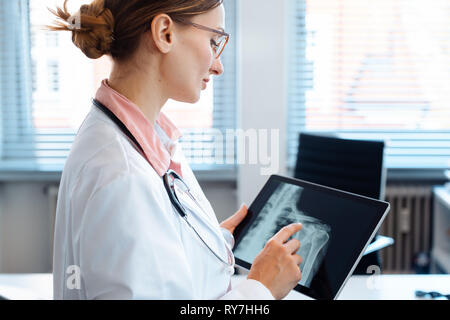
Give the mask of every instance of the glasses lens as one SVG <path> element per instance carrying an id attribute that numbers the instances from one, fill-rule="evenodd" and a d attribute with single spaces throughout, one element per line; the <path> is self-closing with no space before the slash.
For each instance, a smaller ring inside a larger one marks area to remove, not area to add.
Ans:
<path id="1" fill-rule="evenodd" d="M 429 295 L 433 298 L 437 298 L 442 296 L 442 294 L 438 292 L 432 291 L 434 292 L 429 292 Z"/>
<path id="2" fill-rule="evenodd" d="M 426 292 L 420 290 L 416 290 L 415 293 L 416 296 L 419 297 L 424 297 L 426 294 Z"/>
<path id="3" fill-rule="evenodd" d="M 218 42 L 218 46 L 217 46 L 215 51 L 216 57 L 217 58 L 221 55 L 222 51 L 223 51 L 227 41 L 226 40 L 226 36 L 223 36 L 219 38 Z"/>

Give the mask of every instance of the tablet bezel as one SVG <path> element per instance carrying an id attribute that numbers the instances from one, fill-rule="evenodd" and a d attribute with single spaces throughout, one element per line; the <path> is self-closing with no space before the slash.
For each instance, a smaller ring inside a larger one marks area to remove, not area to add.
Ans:
<path id="1" fill-rule="evenodd" d="M 248 209 L 247 215 L 234 232 L 235 242 L 234 248 L 236 248 L 251 224 L 248 224 L 259 214 L 270 196 L 265 195 L 273 180 L 298 186 L 328 193 L 342 197 L 364 202 L 379 207 L 379 214 L 377 218 L 370 222 L 369 230 L 373 229 L 367 242 L 362 241 L 357 247 L 363 246 L 357 258 L 354 262 L 347 275 L 332 299 L 336 299 L 339 295 L 349 278 L 358 264 L 366 249 L 367 248 L 383 222 L 390 208 L 390 204 L 387 202 L 336 189 L 302 180 L 294 178 L 277 175 L 271 175 Z M 331 298 L 328 297 L 322 297 L 315 294 L 310 288 L 297 284 L 297 286 L 293 289 L 314 299 L 322 300 Z M 252 264 L 235 257 L 236 264 L 245 269 L 250 270 Z M 262 201 L 263 198 L 267 199 L 263 204 Z M 255 214 L 255 208 L 258 208 L 258 212 Z M 346 266 L 347 270 L 350 262 Z"/>

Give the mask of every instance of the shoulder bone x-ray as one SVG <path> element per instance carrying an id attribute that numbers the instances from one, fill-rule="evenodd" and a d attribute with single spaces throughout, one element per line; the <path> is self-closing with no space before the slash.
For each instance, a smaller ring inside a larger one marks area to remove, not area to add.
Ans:
<path id="1" fill-rule="evenodd" d="M 301 241 L 301 246 L 297 253 L 303 258 L 300 268 L 302 272 L 302 278 L 299 284 L 309 287 L 322 262 L 327 250 L 331 235 L 331 230 L 330 226 L 300 210 L 298 207 L 298 202 L 301 197 L 303 188 L 295 185 L 285 184 L 281 183 L 269 199 L 246 234 L 242 239 L 235 251 L 235 253 L 247 261 L 253 261 L 256 256 L 264 247 L 267 241 L 283 227 L 292 223 L 302 222 L 303 228 L 292 237 Z"/>

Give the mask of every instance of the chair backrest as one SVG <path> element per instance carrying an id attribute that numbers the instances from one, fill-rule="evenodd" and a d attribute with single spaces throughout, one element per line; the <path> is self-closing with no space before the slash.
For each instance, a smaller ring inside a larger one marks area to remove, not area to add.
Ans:
<path id="1" fill-rule="evenodd" d="M 385 170 L 383 164 L 384 146 L 384 142 L 380 141 L 372 141 L 341 139 L 336 137 L 306 134 L 300 134 L 297 161 L 294 177 L 300 179 L 373 198 L 377 199 L 384 200 L 385 178 Z M 353 274 L 366 275 L 369 267 L 374 266 L 382 267 L 378 252 L 373 252 L 362 257 Z"/>
<path id="2" fill-rule="evenodd" d="M 296 167 L 294 175 L 296 178 L 373 198 L 380 199 L 384 199 L 385 173 L 383 163 L 384 145 L 384 141 L 372 141 L 343 139 L 329 136 L 323 136 L 301 133 L 299 139 L 299 146 Z"/>

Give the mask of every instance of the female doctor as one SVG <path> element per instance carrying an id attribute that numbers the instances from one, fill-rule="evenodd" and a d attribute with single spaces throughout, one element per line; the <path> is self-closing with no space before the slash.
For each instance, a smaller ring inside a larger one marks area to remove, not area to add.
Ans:
<path id="1" fill-rule="evenodd" d="M 181 133 L 161 110 L 169 98 L 191 104 L 199 100 L 201 90 L 205 89 L 211 75 L 217 76 L 223 73 L 220 56 L 230 36 L 224 30 L 224 8 L 221 0 L 97 0 L 81 7 L 78 13 L 72 15 L 67 11 L 66 0 L 63 7 L 52 11 L 59 19 L 51 29 L 71 31 L 73 43 L 89 58 L 96 59 L 108 54 L 113 60 L 111 75 L 101 83 L 90 111 L 80 128 L 66 163 L 61 180 L 57 208 L 54 253 L 54 299 L 282 299 L 301 279 L 300 264 L 302 259 L 296 253 L 300 246 L 298 240 L 287 240 L 302 227 L 299 223 L 286 226 L 270 239 L 254 261 L 247 279 L 231 288 L 231 276 L 234 270 L 234 258 L 231 250 L 234 244 L 233 232 L 248 212 L 244 205 L 231 217 L 219 224 L 212 208 L 201 189 L 177 142 Z"/>

